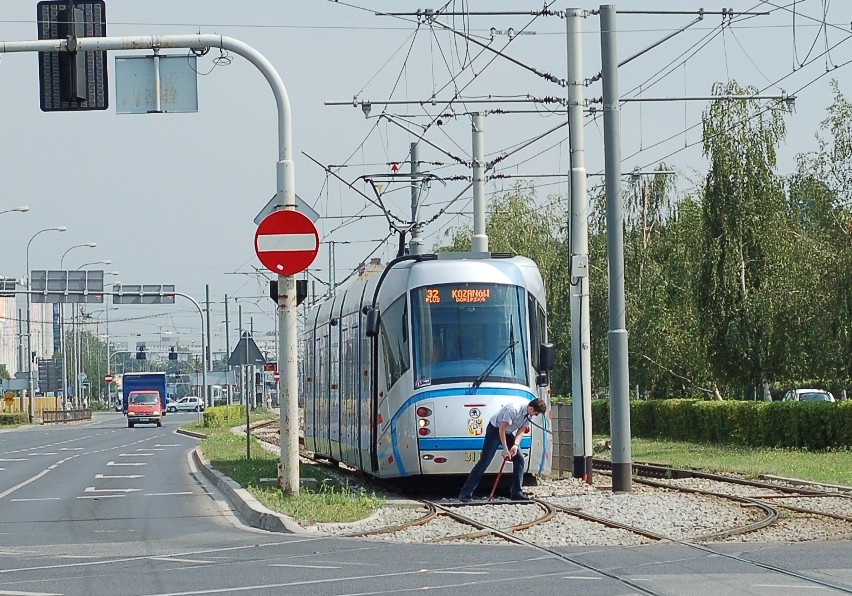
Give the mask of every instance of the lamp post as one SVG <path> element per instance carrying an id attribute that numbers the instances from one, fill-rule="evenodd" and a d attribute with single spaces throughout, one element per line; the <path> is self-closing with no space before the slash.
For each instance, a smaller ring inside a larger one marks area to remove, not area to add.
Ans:
<path id="1" fill-rule="evenodd" d="M 64 303 L 60 303 L 60 342 L 62 354 L 62 363 L 63 367 L 62 374 L 62 396 L 63 400 L 62 405 L 64 410 L 67 402 L 67 389 L 69 385 L 68 381 L 67 360 L 67 353 L 65 340 L 64 307 Z M 73 249 L 84 247 L 93 248 L 97 247 L 96 242 L 90 242 L 72 246 L 63 253 L 60 260 L 60 270 L 64 271 L 64 258 Z M 67 289 L 67 279 L 66 281 L 66 291 Z M 75 401 L 77 396 L 75 394 Z"/>
<path id="2" fill-rule="evenodd" d="M 109 311 L 118 309 L 114 307 L 110 309 L 108 299 L 103 311 L 97 311 L 86 317 L 95 318 L 96 330 L 95 337 L 101 338 L 99 330 L 100 322 L 99 318 L 101 314 L 105 315 L 105 321 L 106 329 L 104 338 L 106 349 L 106 374 L 110 375 L 110 366 L 109 362 L 110 354 L 109 331 Z M 100 361 L 98 357 L 96 361 L 95 372 L 98 386 L 102 377 L 100 373 Z M 118 276 L 118 271 L 106 272 L 103 275 Z M 109 384 L 107 384 L 107 401 L 109 401 Z"/>
<path id="3" fill-rule="evenodd" d="M 79 310 L 75 307 L 72 319 L 72 329 L 77 324 L 74 335 L 74 377 L 73 381 L 74 393 L 74 399 L 76 407 L 81 406 L 80 393 L 80 374 L 83 368 L 82 357 L 82 340 L 80 336 L 79 315 Z M 109 259 L 84 263 L 76 268 L 77 271 L 91 265 L 109 265 L 113 262 Z"/>
<path id="4" fill-rule="evenodd" d="M 29 211 L 29 207 L 27 206 L 21 206 L 16 208 L 0 211 L 0 215 L 7 213 L 14 212 L 22 212 L 24 213 Z"/>
<path id="5" fill-rule="evenodd" d="M 18 342 L 17 347 L 18 357 L 20 361 L 19 367 L 21 368 L 16 367 L 16 371 L 21 369 L 23 364 L 23 360 L 21 357 L 23 339 L 21 335 L 20 328 L 18 331 Z M 29 211 L 29 206 L 21 206 L 16 208 L 0 211 L 0 215 L 7 213 L 16 212 L 25 212 Z M 24 399 L 22 393 L 20 400 L 20 408 L 22 412 L 24 408 Z"/>
<path id="6" fill-rule="evenodd" d="M 28 366 L 27 370 L 28 382 L 28 412 L 29 422 L 32 423 L 34 416 L 34 383 L 32 367 L 33 363 L 31 324 L 31 285 L 30 252 L 30 247 L 34 239 L 39 235 L 46 232 L 51 231 L 65 232 L 67 229 L 66 225 L 42 229 L 35 233 L 30 239 L 27 244 L 26 250 L 27 300 L 27 350 Z"/>

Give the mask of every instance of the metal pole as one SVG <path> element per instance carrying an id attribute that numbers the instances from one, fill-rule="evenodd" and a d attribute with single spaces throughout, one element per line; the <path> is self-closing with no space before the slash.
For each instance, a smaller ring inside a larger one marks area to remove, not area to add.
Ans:
<path id="1" fill-rule="evenodd" d="M 229 327 L 229 314 L 228 295 L 224 294 L 225 310 L 225 331 L 227 351 L 229 356 L 230 350 Z M 227 388 L 227 405 L 231 407 L 233 399 L 232 385 L 229 381 L 228 377 L 231 370 L 231 366 L 227 364 L 227 358 L 225 372 Z"/>
<path id="2" fill-rule="evenodd" d="M 567 38 L 567 75 L 571 186 L 570 242 L 571 323 L 573 441 L 574 447 L 573 476 L 592 484 L 592 451 L 589 294 L 588 261 L 588 202 L 584 156 L 583 112 L 584 106 L 584 80 L 582 74 L 582 20 L 587 15 L 582 9 L 567 9 L 566 14 Z"/>
<path id="3" fill-rule="evenodd" d="M 107 296 L 106 301 L 107 306 L 105 316 L 106 353 L 106 374 L 111 376 L 110 359 L 110 350 L 109 327 L 109 301 Z M 106 383 L 106 390 L 107 406 L 111 407 L 112 403 L 110 397 L 112 381 L 108 383 Z"/>
<path id="4" fill-rule="evenodd" d="M 618 67 L 616 53 L 616 8 L 611 5 L 602 5 L 600 9 L 604 127 L 607 249 L 609 266 L 609 326 L 608 343 L 610 416 L 612 437 L 612 486 L 614 491 L 631 492 L 631 478 L 632 458 L 630 438 L 630 425 L 628 343 L 625 311 L 623 237 L 623 210 L 620 192 L 621 172 L 619 92 L 618 87 Z"/>
<path id="5" fill-rule="evenodd" d="M 419 204 L 421 181 L 419 174 L 420 170 L 419 166 L 418 143 L 410 143 L 410 150 L 411 195 L 411 207 L 412 227 L 411 238 L 409 242 L 409 254 L 422 254 L 423 250 L 422 225 L 420 219 L 420 209 Z"/>
<path id="6" fill-rule="evenodd" d="M 266 79 L 273 93 L 278 113 L 278 159 L 276 166 L 278 208 L 295 210 L 295 181 L 293 157 L 291 113 L 289 98 L 282 80 L 270 62 L 254 48 L 234 38 L 212 34 L 112 37 L 89 37 L 75 38 L 75 51 L 140 50 L 159 48 L 219 48 L 244 57 L 257 67 Z M 285 494 L 299 494 L 297 363 L 296 359 L 297 319 L 295 280 L 294 276 L 279 276 L 279 296 L 278 305 L 281 334 L 279 353 L 284 364 L 279 385 L 279 401 L 282 405 L 280 422 L 281 452 L 281 469 L 280 484 Z M 0 41 L 0 53 L 33 51 L 46 52 L 54 51 L 68 52 L 69 39 L 16 42 Z"/>
<path id="7" fill-rule="evenodd" d="M 209 284 L 206 284 L 206 313 L 207 335 L 205 358 L 206 358 L 206 364 L 204 370 L 205 376 L 208 369 L 211 365 L 211 355 L 212 350 L 211 346 L 210 305 L 210 289 Z M 209 407 L 214 406 L 212 395 L 209 391 L 206 381 L 204 382 L 205 388 L 205 403 Z"/>
<path id="8" fill-rule="evenodd" d="M 484 115 L 477 113 L 472 116 L 472 142 L 473 164 L 473 221 L 472 252 L 488 252 L 488 238 L 486 234 L 484 188 L 486 167 L 484 153 Z"/>
<path id="9" fill-rule="evenodd" d="M 29 422 L 32 423 L 34 418 L 34 383 L 32 366 L 33 364 L 31 325 L 31 298 L 32 282 L 31 278 L 32 274 L 30 267 L 30 247 L 34 239 L 41 234 L 48 231 L 55 231 L 64 232 L 67 228 L 64 226 L 45 228 L 35 233 L 28 242 L 26 248 L 26 278 L 27 298 L 26 302 L 27 306 L 27 349 L 26 353 L 27 363 L 28 391 L 28 414 Z"/>

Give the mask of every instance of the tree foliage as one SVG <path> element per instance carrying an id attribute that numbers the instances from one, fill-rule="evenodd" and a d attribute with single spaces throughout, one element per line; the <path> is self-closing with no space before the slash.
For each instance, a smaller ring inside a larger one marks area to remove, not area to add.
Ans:
<path id="1" fill-rule="evenodd" d="M 710 351 L 709 355 L 714 373 L 727 382 L 745 382 L 752 385 L 763 384 L 779 370 L 774 344 L 778 339 L 773 317 L 782 297 L 778 292 L 778 252 L 782 250 L 783 236 L 777 229 L 783 227 L 784 205 L 781 180 L 775 173 L 777 143 L 784 137 L 785 129 L 780 111 L 765 108 L 758 100 L 729 101 L 721 98 L 712 102 L 703 118 L 703 149 L 710 162 L 702 203 L 701 260 L 696 296 L 699 306 L 699 321 Z M 743 88 L 733 82 L 714 85 L 713 96 L 752 95 L 758 92 L 753 88 Z"/>

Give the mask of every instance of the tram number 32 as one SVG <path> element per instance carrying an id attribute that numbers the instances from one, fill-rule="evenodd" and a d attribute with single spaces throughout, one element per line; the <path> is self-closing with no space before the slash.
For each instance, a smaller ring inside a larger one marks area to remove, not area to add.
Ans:
<path id="1" fill-rule="evenodd" d="M 480 453 L 478 452 L 465 452 L 465 461 L 468 462 L 475 462 L 479 460 L 480 458 Z"/>

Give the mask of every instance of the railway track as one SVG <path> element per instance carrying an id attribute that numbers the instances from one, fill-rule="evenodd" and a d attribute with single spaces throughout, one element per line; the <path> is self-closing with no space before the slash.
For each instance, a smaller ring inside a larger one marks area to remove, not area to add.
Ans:
<path id="1" fill-rule="evenodd" d="M 447 500 L 416 499 L 419 507 L 406 509 L 404 515 L 378 515 L 367 523 L 353 526 L 315 529 L 342 537 L 360 538 L 367 537 L 393 541 L 447 544 L 477 543 L 515 545 L 533 549 L 604 577 L 618 581 L 638 593 L 651 594 L 656 593 L 603 567 L 592 565 L 555 549 L 570 544 L 585 545 L 602 544 L 624 546 L 673 543 L 711 555 L 728 559 L 747 568 L 758 568 L 798 582 L 803 589 L 830 589 L 840 593 L 852 594 L 852 588 L 784 568 L 728 553 L 713 547 L 713 543 L 732 540 L 759 540 L 762 533 L 780 527 L 786 541 L 790 535 L 789 524 L 814 524 L 816 520 L 828 520 L 833 527 L 839 521 L 852 532 L 852 490 L 842 487 L 790 483 L 782 479 L 751 480 L 648 464 L 637 464 L 634 492 L 613 494 L 604 473 L 598 475 L 596 487 L 591 487 L 570 479 L 543 482 L 530 490 L 535 496 L 531 502 L 519 504 L 504 500 L 463 506 Z M 685 515 L 689 520 L 680 527 L 668 526 L 663 523 L 697 502 L 708 514 L 703 521 L 699 513 Z M 664 502 L 664 511 L 636 521 L 629 516 L 657 501 Z M 328 466 L 348 482 L 364 485 L 364 476 L 349 473 L 337 466 Z M 262 441 L 278 435 L 273 423 L 257 427 L 255 432 Z M 736 513 L 715 518 L 711 513 L 719 511 Z M 606 467 L 605 460 L 595 460 L 597 469 Z M 570 487 L 561 493 L 553 487 L 560 484 Z M 766 535 L 766 540 L 778 540 L 778 536 Z M 376 486 L 387 491 L 387 485 Z"/>

